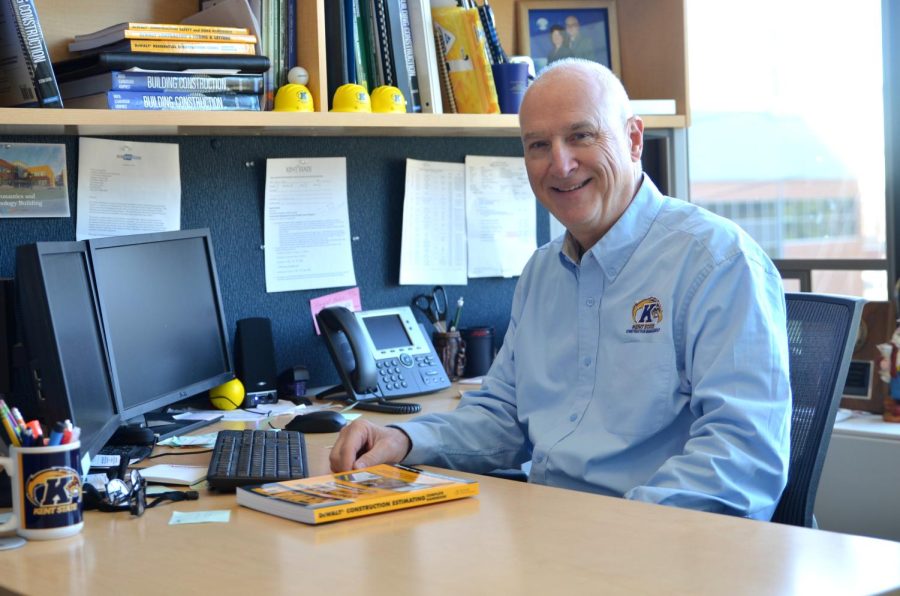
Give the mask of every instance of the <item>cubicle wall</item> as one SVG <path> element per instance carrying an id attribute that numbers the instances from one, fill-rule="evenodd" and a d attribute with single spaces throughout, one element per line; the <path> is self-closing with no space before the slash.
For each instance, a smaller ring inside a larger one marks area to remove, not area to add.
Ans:
<path id="1" fill-rule="evenodd" d="M 157 138 L 139 137 L 135 141 L 177 142 L 180 146 L 182 189 L 182 228 L 207 227 L 211 229 L 226 314 L 233 338 L 236 320 L 254 315 L 271 318 L 279 371 L 295 363 L 308 365 L 314 387 L 339 382 L 322 340 L 314 335 L 308 300 L 343 288 L 274 293 L 265 292 L 262 219 L 266 158 L 305 157 L 347 157 L 350 226 L 354 264 L 364 309 L 410 304 L 412 295 L 430 288 L 398 285 L 406 158 L 463 163 L 466 155 L 522 156 L 521 142 L 516 138 L 440 139 L 383 137 L 379 138 L 315 137 L 173 137 Z M 14 276 L 14 253 L 16 245 L 38 241 L 74 240 L 78 137 L 8 137 L 1 141 L 61 143 L 66 144 L 72 219 L 0 219 L 0 277 Z M 471 279 L 467 286 L 446 286 L 451 303 L 461 295 L 466 299 L 461 325 L 492 324 L 501 339 L 507 327 L 509 310 L 516 279 Z M 538 243 L 547 242 L 549 233 L 546 212 L 538 205 Z"/>

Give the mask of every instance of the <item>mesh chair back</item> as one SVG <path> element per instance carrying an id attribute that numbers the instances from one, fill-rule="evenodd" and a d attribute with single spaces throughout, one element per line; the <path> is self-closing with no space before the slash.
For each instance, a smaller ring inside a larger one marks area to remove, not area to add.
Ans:
<path id="1" fill-rule="evenodd" d="M 817 488 L 836 414 L 842 394 L 857 333 L 864 299 L 809 293 L 787 293 L 786 298 L 791 390 L 793 397 L 789 471 L 787 485 L 771 521 L 799 526 L 813 527 L 813 512 Z"/>

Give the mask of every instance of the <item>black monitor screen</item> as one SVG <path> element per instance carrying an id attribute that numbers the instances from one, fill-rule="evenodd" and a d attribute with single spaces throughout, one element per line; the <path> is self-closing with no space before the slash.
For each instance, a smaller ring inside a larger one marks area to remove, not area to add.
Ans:
<path id="1" fill-rule="evenodd" d="M 68 418 L 81 429 L 81 452 L 95 454 L 106 442 L 119 425 L 113 389 L 109 373 L 99 317 L 85 243 L 72 242 L 44 242 L 18 247 L 16 281 L 20 314 L 29 364 L 29 375 L 32 386 L 18 394 L 27 402 L 20 405 L 31 416 L 40 416 L 46 425 Z"/>
<path id="2" fill-rule="evenodd" d="M 89 241 L 93 266 L 114 381 L 122 409 L 122 418 L 127 419 L 171 404 L 204 391 L 233 378 L 227 340 L 227 333 L 210 239 L 207 230 L 184 231 L 98 239 Z"/>
<path id="3" fill-rule="evenodd" d="M 409 337 L 399 316 L 391 314 L 368 317 L 363 319 L 365 325 L 372 339 L 373 343 L 378 350 L 384 350 L 413 345 Z"/>

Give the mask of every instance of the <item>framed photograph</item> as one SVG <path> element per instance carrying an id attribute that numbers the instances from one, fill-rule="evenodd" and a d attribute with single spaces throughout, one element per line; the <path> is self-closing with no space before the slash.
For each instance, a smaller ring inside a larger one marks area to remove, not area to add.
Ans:
<path id="1" fill-rule="evenodd" d="M 537 72 L 548 64 L 565 57 L 585 58 L 605 65 L 620 77 L 620 64 L 615 0 L 526 0 L 518 3 L 519 53 L 532 57 Z"/>

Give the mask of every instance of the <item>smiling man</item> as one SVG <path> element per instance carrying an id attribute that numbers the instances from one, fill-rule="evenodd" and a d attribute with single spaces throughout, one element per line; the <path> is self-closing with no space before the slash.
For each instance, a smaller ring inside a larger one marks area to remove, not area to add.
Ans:
<path id="1" fill-rule="evenodd" d="M 413 421 L 382 428 L 360 419 L 343 430 L 330 456 L 335 471 L 386 462 L 423 463 L 476 472 L 510 468 L 532 461 L 528 481 L 655 503 L 769 520 L 786 482 L 789 444 L 790 396 L 784 296 L 778 272 L 763 251 L 734 224 L 688 203 L 662 195 L 642 172 L 643 122 L 630 112 L 626 92 L 613 73 L 598 63 L 568 58 L 546 68 L 527 91 L 519 113 L 527 173 L 536 198 L 566 226 L 567 233 L 535 251 L 518 282 L 504 343 L 480 390 L 466 393 L 455 412 L 422 416 Z"/>

